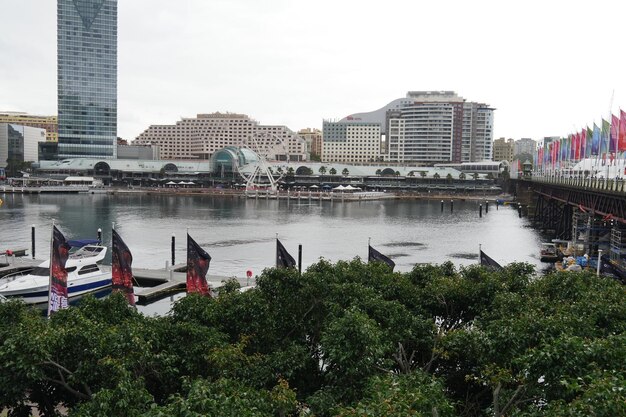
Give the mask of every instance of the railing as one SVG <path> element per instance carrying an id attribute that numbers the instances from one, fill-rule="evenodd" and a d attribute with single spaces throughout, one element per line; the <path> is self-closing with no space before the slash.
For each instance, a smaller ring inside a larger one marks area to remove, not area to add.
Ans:
<path id="1" fill-rule="evenodd" d="M 587 177 L 586 178 L 578 177 L 546 176 L 536 175 L 536 174 L 531 177 L 526 177 L 522 178 L 536 182 L 573 187 L 581 189 L 603 191 L 613 193 L 626 194 L 626 179 L 622 178 L 611 179 Z"/>

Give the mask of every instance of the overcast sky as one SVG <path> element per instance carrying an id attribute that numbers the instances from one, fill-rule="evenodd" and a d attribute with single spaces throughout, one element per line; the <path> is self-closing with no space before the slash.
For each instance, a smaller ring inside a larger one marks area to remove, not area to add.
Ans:
<path id="1" fill-rule="evenodd" d="M 626 55 L 623 50 L 626 33 L 626 1 L 528 1 L 313 0 L 118 0 L 118 136 L 132 140 L 151 124 L 172 124 L 181 118 L 218 111 L 244 113 L 264 124 L 283 124 L 294 130 L 308 127 L 321 128 L 322 120 L 340 118 L 353 113 L 376 110 L 410 90 L 453 90 L 468 100 L 488 103 L 496 109 L 494 137 L 520 138 L 565 135 L 608 116 L 610 109 L 626 108 Z M 0 0 L 0 110 L 23 111 L 38 114 L 56 114 L 56 0 Z"/>

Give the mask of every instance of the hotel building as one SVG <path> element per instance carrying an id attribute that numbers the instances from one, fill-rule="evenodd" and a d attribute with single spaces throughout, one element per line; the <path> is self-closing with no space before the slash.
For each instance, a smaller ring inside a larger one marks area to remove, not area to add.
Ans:
<path id="1" fill-rule="evenodd" d="M 368 160 L 377 160 L 378 155 L 388 162 L 428 164 L 451 162 L 458 163 L 491 160 L 493 135 L 493 109 L 482 103 L 469 102 L 452 91 L 410 91 L 404 98 L 400 98 L 373 112 L 353 114 L 333 124 L 323 125 L 330 128 L 336 125 L 380 125 L 379 152 L 377 156 L 373 155 L 373 150 L 369 145 L 375 138 L 368 138 L 362 144 L 364 152 L 370 153 Z M 328 139 L 336 141 L 334 132 L 324 130 L 323 158 L 331 157 L 326 148 Z M 347 148 L 342 156 L 346 162 L 352 161 L 353 156 Z"/>
<path id="2" fill-rule="evenodd" d="M 58 87 L 58 148 L 59 158 L 89 157 L 108 158 L 116 158 L 117 118 L 117 0 L 57 0 L 57 53 Z"/>
<path id="3" fill-rule="evenodd" d="M 271 125 L 263 125 L 243 114 L 229 113 L 212 113 L 210 114 L 199 114 L 194 118 L 183 118 L 174 125 L 151 125 L 133 141 L 133 145 L 154 145 L 160 147 L 159 159 L 210 159 L 215 152 L 229 146 L 242 146 L 247 147 L 260 154 L 269 160 L 307 161 L 306 144 L 305 140 L 285 126 Z"/>

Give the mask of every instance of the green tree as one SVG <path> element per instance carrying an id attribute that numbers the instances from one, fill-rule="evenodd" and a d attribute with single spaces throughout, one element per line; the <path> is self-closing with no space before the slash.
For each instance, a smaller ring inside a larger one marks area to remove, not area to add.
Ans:
<path id="1" fill-rule="evenodd" d="M 439 179 L 440 177 L 441 176 L 437 173 L 436 172 L 433 176 L 434 179 Z"/>
<path id="2" fill-rule="evenodd" d="M 348 176 L 349 174 L 349 170 L 346 168 L 345 167 L 342 171 L 342 175 L 344 176 Z"/>
<path id="3" fill-rule="evenodd" d="M 425 178 L 427 176 L 427 172 L 425 171 L 419 171 L 420 177 Z"/>
<path id="4" fill-rule="evenodd" d="M 451 183 L 453 179 L 452 175 L 449 172 L 446 176 L 446 181 L 449 183 Z"/>
<path id="5" fill-rule="evenodd" d="M 459 179 L 464 180 L 466 179 L 466 174 L 462 172 L 459 175 Z"/>
<path id="6" fill-rule="evenodd" d="M 377 176 L 381 176 L 382 175 L 382 171 L 381 169 L 377 169 L 375 172 L 376 177 Z"/>
<path id="7" fill-rule="evenodd" d="M 476 173 L 472 173 L 472 177 L 475 181 L 476 180 L 479 178 L 479 174 L 475 172 Z"/>
<path id="8" fill-rule="evenodd" d="M 318 171 L 321 175 L 324 175 L 327 171 L 326 167 L 325 166 L 321 166 Z"/>
<path id="9" fill-rule="evenodd" d="M 329 170 L 329 174 L 332 175 L 336 175 L 337 173 L 336 169 L 333 167 Z"/>

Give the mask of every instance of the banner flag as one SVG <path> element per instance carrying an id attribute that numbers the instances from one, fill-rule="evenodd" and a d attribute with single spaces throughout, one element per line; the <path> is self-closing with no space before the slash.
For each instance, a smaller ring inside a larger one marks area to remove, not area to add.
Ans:
<path id="1" fill-rule="evenodd" d="M 618 150 L 621 151 L 626 151 L 626 113 L 622 110 L 620 110 L 620 119 L 618 135 L 619 140 L 618 141 Z"/>
<path id="2" fill-rule="evenodd" d="M 593 134 L 593 130 L 587 126 L 586 131 L 587 129 L 586 138 L 586 149 L 585 153 L 586 157 L 591 157 L 592 155 L 592 150 Z"/>
<path id="3" fill-rule="evenodd" d="M 598 126 L 594 123 L 593 129 L 592 146 L 591 151 L 591 155 L 597 156 L 599 154 L 600 148 L 600 130 Z"/>
<path id="4" fill-rule="evenodd" d="M 601 138 L 600 145 L 600 153 L 604 154 L 609 151 L 608 150 L 609 141 L 610 129 L 610 123 L 602 118 Z"/>
<path id="5" fill-rule="evenodd" d="M 581 133 L 580 134 L 580 154 L 578 159 L 585 159 L 586 155 L 586 144 L 587 140 L 586 135 L 586 129 L 582 129 Z"/>
<path id="6" fill-rule="evenodd" d="M 498 271 L 503 269 L 503 267 L 498 263 L 490 257 L 487 255 L 481 250 L 480 251 L 480 264 L 488 269 L 492 270 L 493 271 Z"/>
<path id="7" fill-rule="evenodd" d="M 379 252 L 370 245 L 368 245 L 368 262 L 381 262 L 387 264 L 391 269 L 393 271 L 395 264 L 391 259 Z"/>
<path id="8" fill-rule="evenodd" d="M 276 251 L 276 268 L 285 268 L 296 267 L 296 262 L 294 258 L 290 255 L 286 249 L 278 239 L 276 239 L 277 246 Z"/>
<path id="9" fill-rule="evenodd" d="M 49 290 L 48 317 L 59 310 L 67 308 L 69 304 L 68 288 L 67 287 L 67 272 L 65 267 L 69 254 L 70 246 L 67 242 L 63 234 L 53 225 L 51 250 L 50 259 L 50 277 Z"/>
<path id="10" fill-rule="evenodd" d="M 612 116 L 612 117 L 610 129 L 610 135 L 609 150 L 608 150 L 611 154 L 615 154 L 617 152 L 618 134 L 619 124 L 619 120 L 617 116 L 613 115 Z"/>
<path id="11" fill-rule="evenodd" d="M 189 234 L 187 234 L 187 268 L 186 279 L 187 293 L 198 293 L 202 295 L 211 296 L 206 278 L 210 265 L 211 257 L 205 250 L 201 248 Z"/>
<path id="12" fill-rule="evenodd" d="M 112 292 L 122 292 L 131 306 L 135 306 L 135 299 L 133 289 L 133 278 L 132 265 L 133 257 L 128 247 L 116 231 L 115 229 L 112 229 Z"/>

